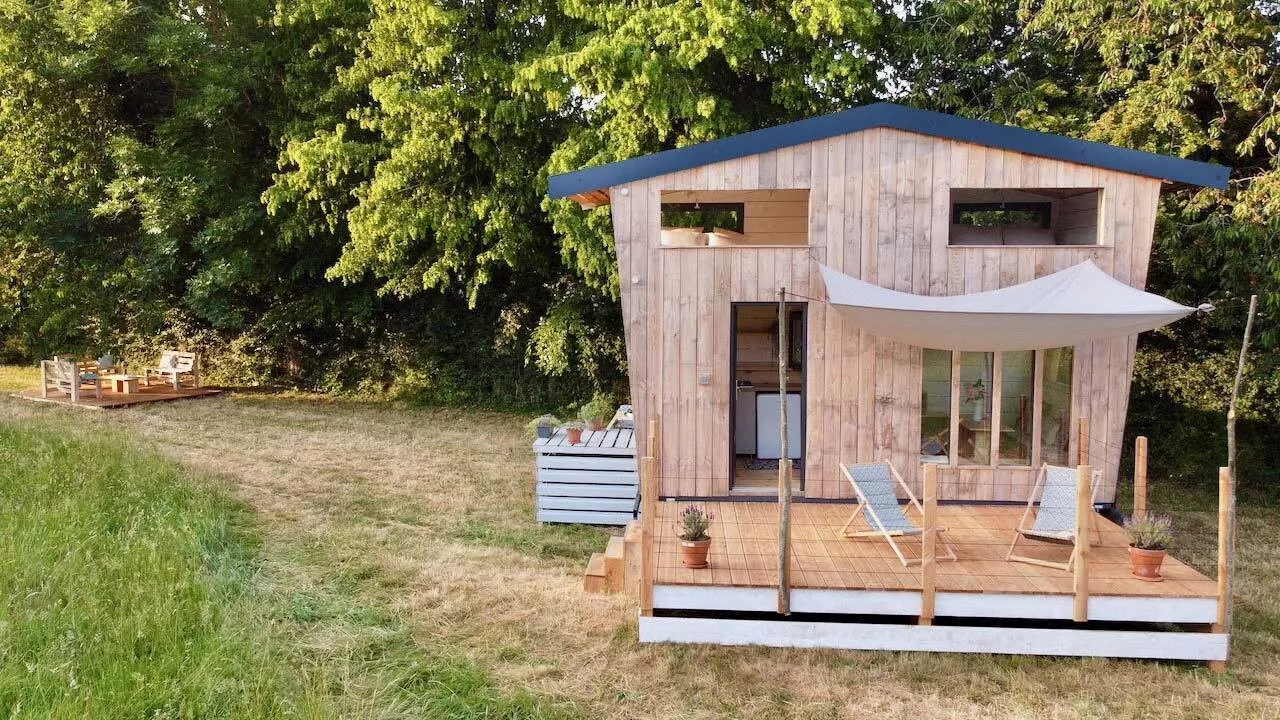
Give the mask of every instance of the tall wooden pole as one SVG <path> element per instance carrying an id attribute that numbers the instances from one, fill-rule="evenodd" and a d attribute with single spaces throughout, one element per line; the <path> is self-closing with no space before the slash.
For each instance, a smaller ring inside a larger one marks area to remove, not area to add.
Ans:
<path id="1" fill-rule="evenodd" d="M 653 589 L 655 573 L 656 551 L 654 545 L 656 541 L 655 532 L 658 485 L 657 478 L 656 461 L 654 457 L 648 456 L 642 459 L 641 470 L 641 544 L 642 560 L 640 590 L 640 611 L 642 616 L 653 616 Z"/>
<path id="2" fill-rule="evenodd" d="M 1227 503 L 1227 523 L 1226 570 L 1225 574 L 1226 579 L 1224 603 L 1226 612 L 1223 632 L 1229 632 L 1232 621 L 1233 605 L 1230 589 L 1230 577 L 1234 570 L 1235 554 L 1235 542 L 1236 494 L 1238 486 L 1238 479 L 1236 473 L 1236 415 L 1238 396 L 1246 365 L 1252 330 L 1257 311 L 1258 295 L 1251 295 L 1249 309 L 1228 411 L 1227 424 L 1228 454 Z M 1220 588 L 1224 580 L 1220 575 Z"/>
<path id="3" fill-rule="evenodd" d="M 1077 469 L 1077 482 L 1074 575 L 1074 592 L 1073 619 L 1078 622 L 1088 621 L 1088 592 L 1090 544 L 1090 531 L 1092 527 L 1092 471 L 1088 464 L 1080 464 Z"/>
<path id="4" fill-rule="evenodd" d="M 786 310 L 786 290 L 783 286 L 778 293 L 778 359 L 781 445 L 778 473 L 779 540 L 778 547 L 778 583 L 777 612 L 783 615 L 790 615 L 790 534 L 791 494 L 789 446 L 788 440 L 787 385 L 788 380 L 787 365 L 789 355 Z"/>
<path id="5" fill-rule="evenodd" d="M 923 468 L 924 491 L 923 506 L 923 526 L 921 560 L 921 609 L 919 620 L 919 625 L 931 625 L 936 613 L 936 545 L 937 505 L 937 465 L 927 462 Z"/>
<path id="6" fill-rule="evenodd" d="M 1079 418 L 1078 437 L 1078 465 L 1090 464 L 1088 418 L 1083 416 Z"/>
<path id="7" fill-rule="evenodd" d="M 1135 440 L 1135 459 L 1134 482 L 1133 517 L 1140 519 L 1145 518 L 1147 514 L 1147 475 L 1148 439 L 1144 436 L 1138 436 Z"/>
<path id="8" fill-rule="evenodd" d="M 1218 534 L 1218 605 L 1215 631 L 1226 632 L 1229 619 L 1230 589 L 1230 579 L 1229 556 L 1232 533 L 1232 519 L 1230 511 L 1233 491 L 1229 469 L 1224 467 L 1219 469 L 1219 503 Z"/>

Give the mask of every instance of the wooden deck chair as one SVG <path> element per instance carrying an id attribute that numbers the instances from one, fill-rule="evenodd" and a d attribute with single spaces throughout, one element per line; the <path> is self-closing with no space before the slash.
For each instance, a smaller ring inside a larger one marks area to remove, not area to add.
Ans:
<path id="1" fill-rule="evenodd" d="M 157 367 L 146 369 L 144 375 L 146 385 L 150 387 L 153 374 L 172 386 L 175 391 L 180 389 L 182 378 L 190 378 L 196 388 L 200 386 L 200 378 L 198 364 L 198 356 L 192 353 L 173 351 L 163 351 Z"/>
<path id="2" fill-rule="evenodd" d="M 103 398 L 102 378 L 95 372 L 82 371 L 78 364 L 73 361 L 55 357 L 54 360 L 41 360 L 41 398 L 47 398 L 50 390 L 61 392 L 68 395 L 72 403 L 78 403 L 82 396 L 82 389 L 92 388 L 94 396 L 98 399 Z"/>
<path id="3" fill-rule="evenodd" d="M 1050 465 L 1046 463 L 1042 467 L 1037 481 L 1028 499 L 1028 503 L 1016 530 L 1013 542 L 1006 557 L 1008 561 L 1018 562 L 1071 571 L 1073 567 L 1075 557 L 1077 486 L 1077 469 Z M 1018 543 L 1024 539 L 1072 547 L 1071 558 L 1065 562 L 1057 562 L 1016 554 Z M 1092 480 L 1091 505 L 1096 499 L 1101 477 L 1101 471 L 1095 471 Z M 1096 517 L 1090 517 L 1089 521 L 1094 537 L 1101 541 Z M 1034 522 L 1028 525 L 1033 508 L 1035 512 Z"/>
<path id="4" fill-rule="evenodd" d="M 905 567 L 920 563 L 920 559 L 907 559 L 894 538 L 923 535 L 923 530 L 908 517 L 895 492 L 894 479 L 904 489 L 911 505 L 923 516 L 923 507 L 889 461 L 875 463 L 852 465 L 841 464 L 841 471 L 851 484 L 859 501 L 848 521 L 840 530 L 840 536 L 854 539 L 883 537 Z M 947 554 L 946 558 L 953 561 L 957 559 L 953 546 L 942 535 L 946 528 L 938 528 L 938 538 Z M 863 531 L 849 531 L 850 527 L 861 515 L 870 529 Z"/>

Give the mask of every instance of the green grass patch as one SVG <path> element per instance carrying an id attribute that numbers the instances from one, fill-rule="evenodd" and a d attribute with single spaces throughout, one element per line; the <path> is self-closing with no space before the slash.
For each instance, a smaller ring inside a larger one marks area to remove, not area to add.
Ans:
<path id="1" fill-rule="evenodd" d="M 268 647 L 259 647 L 241 613 L 255 582 L 254 546 L 246 527 L 248 516 L 221 496 L 192 489 L 173 466 L 155 455 L 134 450 L 119 438 L 71 439 L 52 426 L 0 424 L 0 562 L 0 710 L 11 716 L 123 718 L 146 717 L 274 717 L 286 712 Z"/>
<path id="2" fill-rule="evenodd" d="M 334 585 L 326 568 L 299 562 L 287 548 L 270 555 L 255 537 L 252 515 L 218 488 L 195 480 L 157 454 L 137 449 L 117 434 L 91 436 L 68 421 L 0 423 L 0 699 L 0 717 L 177 718 L 568 718 L 574 714 L 568 705 L 531 694 L 502 692 L 483 669 L 444 650 L 419 646 L 396 617 L 374 610 Z"/>
<path id="3" fill-rule="evenodd" d="M 7 365 L 0 365 L 0 392 L 13 393 L 27 390 L 38 389 L 40 382 L 39 370 L 35 367 Z"/>

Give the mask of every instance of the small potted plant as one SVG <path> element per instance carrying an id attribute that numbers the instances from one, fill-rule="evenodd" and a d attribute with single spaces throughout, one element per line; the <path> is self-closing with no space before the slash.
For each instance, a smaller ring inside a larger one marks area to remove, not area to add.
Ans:
<path id="1" fill-rule="evenodd" d="M 607 395 L 597 394 L 580 408 L 581 418 L 588 423 L 592 430 L 600 430 L 604 428 L 608 418 L 611 418 L 614 412 L 614 405 L 612 401 Z"/>
<path id="2" fill-rule="evenodd" d="M 538 439 L 546 439 L 552 437 L 556 428 L 562 422 L 556 417 L 549 414 L 545 414 L 530 421 L 528 425 L 528 429 L 530 436 Z"/>
<path id="3" fill-rule="evenodd" d="M 1164 515 L 1153 515 L 1140 518 L 1132 517 L 1126 520 L 1124 526 L 1130 542 L 1129 552 L 1131 560 L 1132 574 L 1139 579 L 1150 582 L 1162 581 L 1161 567 L 1167 548 L 1173 539 L 1171 518 Z"/>
<path id="4" fill-rule="evenodd" d="M 584 422 L 577 420 L 568 422 L 565 426 L 566 430 L 567 440 L 570 445 L 577 445 L 582 443 L 582 433 L 586 426 Z"/>
<path id="5" fill-rule="evenodd" d="M 679 536 L 681 541 L 683 566 L 690 568 L 708 568 L 708 556 L 711 540 L 708 533 L 710 522 L 715 517 L 701 506 L 692 505 L 683 509 L 679 514 L 681 524 Z"/>

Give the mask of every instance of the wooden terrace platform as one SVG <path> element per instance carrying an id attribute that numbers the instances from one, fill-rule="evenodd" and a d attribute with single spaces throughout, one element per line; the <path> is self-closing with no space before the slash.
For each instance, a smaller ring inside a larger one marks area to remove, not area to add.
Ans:
<path id="1" fill-rule="evenodd" d="M 166 402 L 219 395 L 222 391 L 216 388 L 206 387 L 185 387 L 175 390 L 170 384 L 158 384 L 149 386 L 139 386 L 137 393 L 116 393 L 109 388 L 104 388 L 102 399 L 94 397 L 92 391 L 87 391 L 82 395 L 77 403 L 72 403 L 70 396 L 62 393 L 51 391 L 46 399 L 39 390 L 31 390 L 18 393 L 13 396 L 26 400 L 94 410 L 120 409 L 148 403 Z"/>
<path id="2" fill-rule="evenodd" d="M 655 586 L 718 586 L 732 588 L 777 588 L 778 509 L 775 503 L 717 502 L 703 504 L 715 515 L 711 529 L 710 568 L 698 570 L 682 567 L 676 528 L 678 511 L 689 503 L 663 502 L 657 503 Z M 1063 570 L 1004 560 L 1023 507 L 984 505 L 943 505 L 938 508 L 939 526 L 948 529 L 943 535 L 956 547 L 958 561 L 937 561 L 936 586 L 938 593 L 1056 596 L 1070 598 L 1074 593 L 1072 573 Z M 792 587 L 799 589 L 892 591 L 921 591 L 920 565 L 903 566 L 884 539 L 845 539 L 838 533 L 854 509 L 851 503 L 795 503 L 792 507 Z M 1124 529 L 1098 515 L 1099 532 L 1091 543 L 1089 563 L 1089 596 L 1204 599 L 1212 604 L 1217 598 L 1217 583 L 1174 557 L 1165 558 L 1163 582 L 1146 582 L 1131 576 Z M 1023 541 L 1018 551 L 1034 557 L 1063 561 L 1070 555 L 1070 547 Z M 897 541 L 908 558 L 919 558 L 919 539 L 908 538 Z"/>
<path id="3" fill-rule="evenodd" d="M 792 509 L 791 617 L 777 615 L 778 506 L 767 502 L 700 502 L 714 515 L 709 569 L 683 568 L 676 530 L 678 513 L 688 502 L 657 502 L 653 528 L 656 551 L 652 596 L 653 615 L 640 617 L 640 641 L 853 649 L 907 650 L 1180 659 L 1220 661 L 1227 657 L 1228 636 L 1214 627 L 1219 607 L 1217 582 L 1173 557 L 1164 560 L 1164 582 L 1145 582 L 1132 577 L 1124 531 L 1101 516 L 1088 555 L 1087 622 L 1076 622 L 1073 572 L 1004 560 L 1024 507 L 987 505 L 939 505 L 937 522 L 955 548 L 957 561 L 937 561 L 933 624 L 916 624 L 924 606 L 920 565 L 902 566 L 884 539 L 845 539 L 839 533 L 855 506 L 844 503 L 794 503 Z M 1019 553 L 1063 562 L 1071 547 L 1023 542 Z M 919 540 L 909 537 L 898 542 L 908 558 L 919 557 Z"/>

